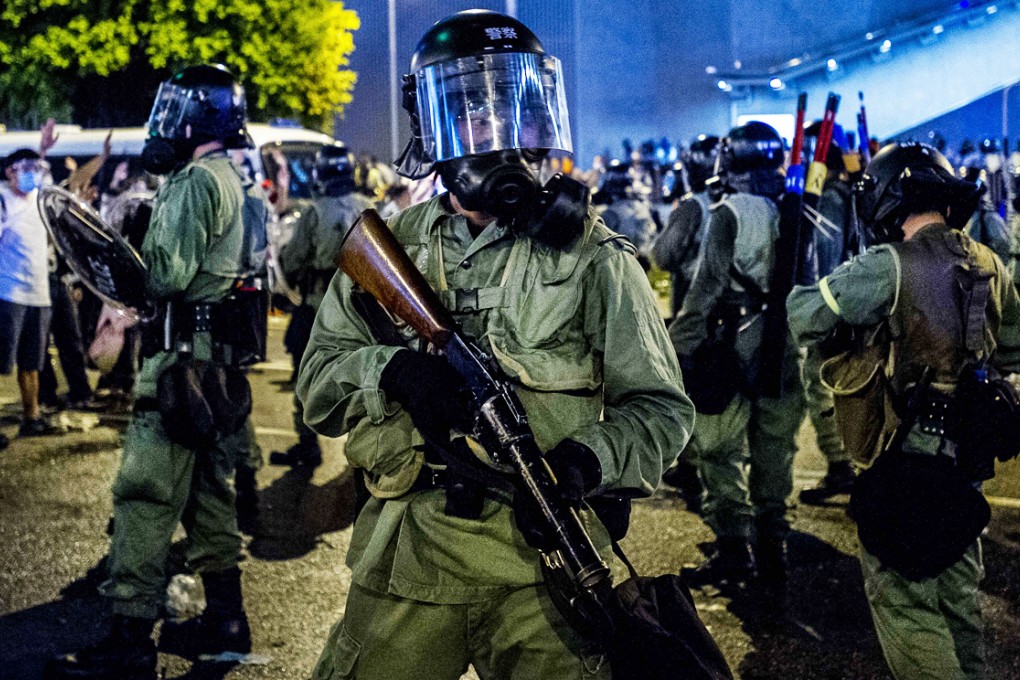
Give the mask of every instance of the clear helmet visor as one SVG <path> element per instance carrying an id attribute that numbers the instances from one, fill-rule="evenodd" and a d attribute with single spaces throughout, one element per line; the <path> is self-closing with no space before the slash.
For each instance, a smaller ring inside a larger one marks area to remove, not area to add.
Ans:
<path id="1" fill-rule="evenodd" d="M 183 135 L 184 123 L 191 102 L 201 99 L 202 93 L 198 91 L 164 82 L 159 87 L 147 125 L 150 136 L 156 136 L 168 139 L 173 139 Z"/>
<path id="2" fill-rule="evenodd" d="M 572 153 L 564 82 L 559 60 L 551 56 L 532 53 L 501 53 L 456 59 L 424 67 L 416 74 L 418 103 L 424 152 L 434 162 L 508 149 L 554 149 Z"/>

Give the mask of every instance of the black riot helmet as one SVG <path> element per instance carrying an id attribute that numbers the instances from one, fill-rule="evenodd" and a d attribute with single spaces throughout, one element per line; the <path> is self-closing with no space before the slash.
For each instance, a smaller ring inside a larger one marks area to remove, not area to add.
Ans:
<path id="1" fill-rule="evenodd" d="M 413 138 L 399 161 L 398 173 L 413 178 L 424 176 L 438 163 L 445 184 L 467 209 L 485 210 L 481 203 L 488 203 L 492 215 L 492 198 L 514 204 L 517 193 L 529 193 L 527 186 L 491 186 L 492 192 L 482 191 L 480 172 L 450 167 L 450 161 L 490 155 L 489 162 L 510 167 L 511 174 L 522 174 L 549 149 L 572 152 L 563 78 L 558 59 L 546 54 L 541 42 L 528 27 L 512 17 L 485 10 L 465 10 L 439 21 L 423 35 L 411 59 L 411 73 L 405 77 L 404 107 L 411 113 Z"/>
<path id="2" fill-rule="evenodd" d="M 903 240 L 902 224 L 912 214 L 935 211 L 941 213 L 952 228 L 962 228 L 974 212 L 984 188 L 980 184 L 957 177 L 947 159 L 932 146 L 916 142 L 888 144 L 876 154 L 865 169 L 863 178 L 855 188 L 856 212 L 868 234 L 869 244 L 896 242 Z"/>
<path id="3" fill-rule="evenodd" d="M 996 154 L 1000 153 L 1000 145 L 998 139 L 991 137 L 983 137 L 978 144 L 978 151 L 982 154 Z"/>
<path id="4" fill-rule="evenodd" d="M 165 174 L 182 162 L 188 159 L 195 148 L 212 141 L 222 141 L 225 148 L 249 148 L 253 145 L 246 129 L 246 103 L 244 89 L 224 66 L 217 64 L 204 64 L 186 68 L 161 84 L 156 96 L 147 125 L 148 135 L 142 157 L 143 164 L 147 170 L 155 174 Z"/>
<path id="5" fill-rule="evenodd" d="M 632 196 L 634 181 L 630 173 L 631 166 L 615 158 L 607 166 L 600 180 L 598 187 L 593 196 L 593 202 L 602 205 L 608 205 Z"/>
<path id="6" fill-rule="evenodd" d="M 316 153 L 312 172 L 316 190 L 319 195 L 340 196 L 352 193 L 355 189 L 354 173 L 356 162 L 355 157 L 343 143 L 324 144 Z"/>
<path id="7" fill-rule="evenodd" d="M 577 232 L 587 210 L 587 193 L 572 185 L 573 180 L 561 176 L 554 196 L 538 183 L 538 162 L 551 150 L 572 151 L 564 82 L 559 60 L 548 54 L 534 33 L 519 20 L 494 12 L 476 9 L 463 11 L 440 20 L 425 33 L 412 56 L 410 73 L 404 77 L 404 107 L 411 116 L 412 139 L 397 161 L 397 173 L 410 178 L 421 178 L 437 169 L 444 184 L 464 209 L 487 213 L 507 222 L 516 231 L 533 235 L 546 223 L 535 216 L 553 205 L 562 205 L 562 191 L 583 202 L 570 209 L 571 232 Z"/>
<path id="8" fill-rule="evenodd" d="M 683 159 L 691 189 L 694 193 L 699 193 L 705 190 L 705 182 L 714 174 L 716 153 L 720 139 L 715 135 L 701 134 L 692 141 L 689 148 L 683 154 Z"/>
<path id="9" fill-rule="evenodd" d="M 751 121 L 746 124 L 732 129 L 722 143 L 718 154 L 720 170 L 732 173 L 743 173 L 762 170 L 769 171 L 776 170 L 782 166 L 785 158 L 782 138 L 774 128 L 760 121 Z"/>
<path id="10" fill-rule="evenodd" d="M 783 192 L 784 180 L 780 170 L 785 159 L 783 140 L 775 129 L 761 121 L 751 121 L 730 131 L 720 142 L 716 158 L 716 176 L 708 182 L 710 194 L 716 199 L 724 192 L 738 192 L 764 196 L 775 200 Z"/>

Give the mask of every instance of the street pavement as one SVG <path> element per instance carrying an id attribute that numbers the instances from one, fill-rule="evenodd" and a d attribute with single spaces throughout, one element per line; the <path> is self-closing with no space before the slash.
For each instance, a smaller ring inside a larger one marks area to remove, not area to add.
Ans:
<path id="1" fill-rule="evenodd" d="M 0 679 L 37 680 L 45 657 L 94 641 L 103 634 L 107 620 L 96 587 L 101 580 L 108 540 L 105 532 L 112 512 L 110 488 L 119 460 L 120 434 L 128 417 L 105 414 L 66 413 L 59 417 L 68 432 L 54 437 L 16 439 L 17 393 L 13 377 L 0 377 L 0 429 L 13 439 L 0 459 Z M 340 617 L 351 576 L 344 563 L 353 521 L 354 488 L 339 440 L 324 440 L 324 464 L 312 473 L 267 465 L 258 474 L 262 515 L 253 536 L 245 536 L 244 588 L 256 654 L 270 658 L 264 665 L 198 664 L 169 653 L 160 654 L 165 678 L 216 679 L 308 679 L 331 625 Z M 753 591 L 733 599 L 713 591 L 694 591 L 697 608 L 740 679 L 889 679 L 871 624 L 858 565 L 855 529 L 846 514 L 845 497 L 828 506 L 795 508 L 790 590 L 784 607 L 768 610 Z M 986 571 L 981 596 L 986 617 L 989 678 L 1020 678 L 1020 463 L 999 467 L 1000 475 L 985 486 L 992 499 L 993 518 L 983 545 Z M 701 563 L 713 535 L 669 488 L 662 488 L 650 499 L 636 502 L 631 530 L 622 545 L 641 574 L 674 573 L 681 565 Z M 291 422 L 290 362 L 281 347 L 285 318 L 271 318 L 269 361 L 252 371 L 256 432 L 266 460 L 272 450 L 284 450 L 296 441 Z M 796 464 L 797 488 L 814 483 L 825 470 L 806 423 Z"/>

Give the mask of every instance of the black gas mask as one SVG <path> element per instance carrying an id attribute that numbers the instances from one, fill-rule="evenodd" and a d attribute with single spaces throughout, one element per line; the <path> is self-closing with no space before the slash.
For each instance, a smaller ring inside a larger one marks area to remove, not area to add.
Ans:
<path id="1" fill-rule="evenodd" d="M 141 155 L 141 163 L 144 170 L 155 175 L 167 175 L 189 160 L 197 147 L 191 140 L 174 140 L 157 137 L 148 137 L 144 143 Z"/>
<path id="2" fill-rule="evenodd" d="M 556 249 L 564 248 L 583 232 L 585 219 L 590 201 L 590 192 L 586 186 L 561 174 L 554 175 L 544 186 L 540 185 L 534 166 L 544 153 L 535 149 L 495 151 L 491 153 L 454 159 L 439 164 L 439 172 L 444 185 L 453 194 L 464 209 L 490 214 L 509 227 L 515 234 L 524 235 Z"/>

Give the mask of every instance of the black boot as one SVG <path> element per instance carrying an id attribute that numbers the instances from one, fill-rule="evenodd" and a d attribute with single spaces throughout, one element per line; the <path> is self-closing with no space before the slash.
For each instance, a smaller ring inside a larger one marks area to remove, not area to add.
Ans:
<path id="1" fill-rule="evenodd" d="M 743 588 L 754 578 L 755 572 L 754 560 L 748 540 L 742 537 L 718 537 L 716 544 L 716 552 L 703 564 L 696 568 L 683 568 L 680 573 L 690 588 L 700 588 L 709 585 L 722 589 L 729 587 Z"/>
<path id="2" fill-rule="evenodd" d="M 115 615 L 109 635 L 98 643 L 73 653 L 49 659 L 43 669 L 43 680 L 155 680 L 157 667 L 157 652 L 151 636 L 155 620 Z"/>
<path id="3" fill-rule="evenodd" d="M 166 638 L 165 650 L 193 658 L 205 655 L 213 656 L 226 652 L 245 654 L 251 652 L 251 638 L 249 624 L 244 610 L 241 589 L 241 572 L 238 567 L 220 571 L 201 573 L 207 605 L 202 615 L 180 624 L 168 622 L 164 624 L 161 645 Z"/>
<path id="4" fill-rule="evenodd" d="M 827 474 L 813 487 L 803 489 L 799 494 L 799 498 L 802 503 L 813 505 L 824 505 L 827 500 L 836 495 L 850 493 L 855 479 L 855 474 L 851 465 L 847 460 L 829 464 Z"/>
<path id="5" fill-rule="evenodd" d="M 236 468 L 235 483 L 236 496 L 235 503 L 238 526 L 241 532 L 253 536 L 258 525 L 259 509 L 259 499 L 256 478 L 256 471 L 247 465 L 241 464 Z"/>
<path id="6" fill-rule="evenodd" d="M 686 503 L 688 510 L 697 514 L 701 513 L 704 490 L 697 467 L 684 458 L 680 458 L 672 468 L 670 468 L 663 473 L 662 480 L 665 484 L 672 486 L 678 490 L 680 496 Z"/>

